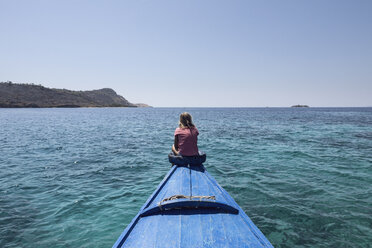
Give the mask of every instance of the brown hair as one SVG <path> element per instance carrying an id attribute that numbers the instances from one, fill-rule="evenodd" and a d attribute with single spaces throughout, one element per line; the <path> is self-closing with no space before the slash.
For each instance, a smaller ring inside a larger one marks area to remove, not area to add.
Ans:
<path id="1" fill-rule="evenodd" d="M 181 128 L 191 128 L 195 127 L 195 126 L 192 121 L 192 117 L 189 113 L 185 112 L 180 115 L 179 126 Z"/>

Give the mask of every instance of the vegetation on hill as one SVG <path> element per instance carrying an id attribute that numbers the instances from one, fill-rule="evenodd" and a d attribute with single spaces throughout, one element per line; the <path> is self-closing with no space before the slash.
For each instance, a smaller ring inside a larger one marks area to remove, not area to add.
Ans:
<path id="1" fill-rule="evenodd" d="M 0 82 L 0 107 L 10 108 L 31 107 L 35 108 L 54 107 L 137 107 L 136 105 L 129 102 L 123 97 L 119 95 L 113 90 L 109 88 L 105 88 L 97 90 L 85 91 L 75 91 L 64 89 L 57 89 L 47 88 L 41 85 L 27 84 L 16 84 L 10 81 L 6 82 Z"/>

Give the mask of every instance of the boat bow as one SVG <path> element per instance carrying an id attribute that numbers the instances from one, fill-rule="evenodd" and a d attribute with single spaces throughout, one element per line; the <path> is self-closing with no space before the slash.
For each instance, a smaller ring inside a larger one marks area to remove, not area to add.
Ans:
<path id="1" fill-rule="evenodd" d="M 233 199 L 202 166 L 192 166 L 184 167 L 174 165 L 155 191 L 146 202 L 137 215 L 127 227 L 116 242 L 113 247 L 157 247 L 161 248 L 190 247 L 273 247 L 270 243 Z"/>

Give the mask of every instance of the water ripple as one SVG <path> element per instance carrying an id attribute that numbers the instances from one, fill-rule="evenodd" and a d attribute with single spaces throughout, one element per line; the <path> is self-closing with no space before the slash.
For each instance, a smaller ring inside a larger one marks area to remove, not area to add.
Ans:
<path id="1" fill-rule="evenodd" d="M 166 155 L 170 149 L 179 113 L 185 111 L 192 113 L 200 132 L 199 143 L 200 149 L 207 152 L 208 158 L 205 167 L 233 197 L 268 238 L 275 247 L 369 247 L 372 242 L 372 108 L 316 109 L 266 108 L 234 109 L 169 109 L 83 108 L 79 109 L 0 109 L 0 165 L 0 247 L 110 247 L 152 192 L 170 168 Z"/>

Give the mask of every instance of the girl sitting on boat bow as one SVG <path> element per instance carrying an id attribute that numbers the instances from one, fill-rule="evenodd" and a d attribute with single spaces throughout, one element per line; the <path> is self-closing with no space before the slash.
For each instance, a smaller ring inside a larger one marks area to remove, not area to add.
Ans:
<path id="1" fill-rule="evenodd" d="M 197 143 L 197 137 L 199 134 L 198 130 L 192 121 L 192 117 L 189 113 L 185 112 L 180 115 L 179 126 L 175 131 L 174 136 L 174 143 L 172 147 L 172 150 L 175 155 L 188 156 L 195 156 L 199 155 Z"/>

